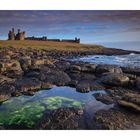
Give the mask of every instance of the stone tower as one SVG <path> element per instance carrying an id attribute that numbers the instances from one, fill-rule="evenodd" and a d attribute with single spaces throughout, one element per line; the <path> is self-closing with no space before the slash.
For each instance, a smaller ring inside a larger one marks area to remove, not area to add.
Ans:
<path id="1" fill-rule="evenodd" d="M 25 40 L 25 32 L 20 32 L 20 29 L 18 29 L 18 33 L 16 34 L 16 38 L 14 39 L 19 40 Z"/>
<path id="2" fill-rule="evenodd" d="M 15 37 L 14 28 L 11 28 L 13 29 L 9 31 L 8 36 L 8 40 L 15 40 Z"/>

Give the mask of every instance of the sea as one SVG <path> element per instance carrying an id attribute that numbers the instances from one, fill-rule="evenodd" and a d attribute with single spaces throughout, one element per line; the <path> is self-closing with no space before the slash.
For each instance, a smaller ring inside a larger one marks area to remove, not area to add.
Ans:
<path id="1" fill-rule="evenodd" d="M 92 63 L 99 64 L 104 64 L 115 65 L 123 67 L 140 68 L 140 54 L 131 53 L 127 55 L 114 55 L 110 56 L 104 55 L 98 55 L 88 56 L 74 59 L 71 61 L 80 61 Z M 117 48 L 125 50 L 131 50 L 140 52 L 140 42 L 119 42 L 115 43 L 104 43 L 100 44 L 102 45 L 109 48 Z"/>

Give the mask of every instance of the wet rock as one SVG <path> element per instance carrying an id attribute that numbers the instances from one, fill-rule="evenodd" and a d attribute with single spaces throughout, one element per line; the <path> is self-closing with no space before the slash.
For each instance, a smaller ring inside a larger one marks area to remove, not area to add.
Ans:
<path id="1" fill-rule="evenodd" d="M 136 82 L 136 88 L 140 90 L 140 78 L 137 78 L 135 84 Z"/>
<path id="2" fill-rule="evenodd" d="M 81 82 L 80 80 L 76 86 L 76 90 L 79 92 L 85 93 L 93 90 L 100 90 L 105 89 L 102 85 L 96 82 L 88 80 L 82 80 Z"/>
<path id="3" fill-rule="evenodd" d="M 103 77 L 101 81 L 103 81 L 101 82 L 107 85 L 114 86 L 127 86 L 129 82 L 129 78 L 126 76 L 122 74 L 118 74 L 114 73 L 115 74 L 109 74 Z"/>
<path id="4" fill-rule="evenodd" d="M 79 109 L 69 108 L 60 108 L 44 115 L 43 120 L 41 123 L 41 129 L 57 130 L 65 130 L 80 129 L 80 126 L 79 121 L 80 117 L 83 113 L 83 110 Z"/>
<path id="5" fill-rule="evenodd" d="M 83 72 L 90 73 L 94 73 L 96 68 L 96 64 L 84 64 L 83 66 L 82 64 L 81 71 Z"/>
<path id="6" fill-rule="evenodd" d="M 96 98 L 96 100 L 100 101 L 105 104 L 110 105 L 108 104 L 113 104 L 114 103 L 113 99 L 107 94 L 97 93 L 92 95 Z"/>
<path id="7" fill-rule="evenodd" d="M 133 129 L 137 128 L 135 126 L 140 124 L 140 116 L 138 114 L 134 114 L 129 112 L 125 112 L 125 111 L 113 108 L 114 109 L 105 110 L 101 110 L 95 113 L 95 116 L 93 118 L 93 124 L 95 128 L 96 129 L 100 129 L 104 130 L 102 129 L 113 130 L 120 130 Z"/>
<path id="8" fill-rule="evenodd" d="M 53 85 L 51 83 L 47 83 L 43 82 L 41 84 L 41 88 L 44 89 L 49 89 L 53 88 Z"/>
<path id="9" fill-rule="evenodd" d="M 126 67 L 122 67 L 122 71 L 125 73 L 131 74 L 135 75 L 140 76 L 140 68 L 132 68 Z"/>
<path id="10" fill-rule="evenodd" d="M 0 71 L 2 72 L 7 71 L 11 71 L 9 70 L 14 71 L 22 71 L 20 64 L 17 60 L 12 60 L 8 61 L 0 62 Z"/>
<path id="11" fill-rule="evenodd" d="M 4 84 L 0 86 L 0 103 L 1 103 L 7 100 L 11 97 L 11 94 L 15 92 L 15 87 L 9 84 Z"/>
<path id="12" fill-rule="evenodd" d="M 76 80 L 72 80 L 69 82 L 69 86 L 72 87 L 76 87 L 76 86 L 78 83 L 78 81 Z"/>
<path id="13" fill-rule="evenodd" d="M 81 71 L 81 67 L 77 65 L 73 65 L 70 67 L 70 71 L 76 73 L 77 73 Z"/>
<path id="14" fill-rule="evenodd" d="M 16 60 L 9 60 L 11 61 L 6 61 L 0 62 L 0 72 L 6 76 L 13 78 L 22 76 L 23 72 L 21 68 L 20 63 Z"/>
<path id="15" fill-rule="evenodd" d="M 108 73 L 106 72 L 113 73 L 122 73 L 122 69 L 120 67 L 112 65 L 98 65 L 96 68 L 96 72 L 97 74 Z"/>
<path id="16" fill-rule="evenodd" d="M 134 103 L 123 100 L 118 100 L 118 105 L 122 106 L 134 111 L 139 112 L 140 112 L 140 105 L 134 104 Z"/>
<path id="17" fill-rule="evenodd" d="M 38 80 L 34 78 L 29 78 L 31 79 L 27 78 L 22 78 L 24 79 L 19 79 L 15 81 L 15 85 L 17 92 L 24 92 L 31 91 L 35 91 L 41 88 L 41 82 Z"/>
<path id="18" fill-rule="evenodd" d="M 8 83 L 6 84 L 11 83 L 15 81 L 15 79 L 12 79 L 7 77 L 3 75 L 0 75 L 0 84 L 6 83 Z"/>
<path id="19" fill-rule="evenodd" d="M 32 59 L 32 66 L 36 67 L 37 66 L 44 65 L 45 63 L 45 59 Z"/>
<path id="20" fill-rule="evenodd" d="M 66 61 L 58 61 L 54 63 L 56 66 L 58 68 L 64 71 L 70 68 L 70 63 Z"/>
<path id="21" fill-rule="evenodd" d="M 127 93 L 127 95 L 126 93 L 123 97 L 122 95 L 122 99 L 117 101 L 118 105 L 126 108 L 129 110 L 136 111 L 136 112 L 140 112 L 140 95 L 138 94 Z"/>
<path id="22" fill-rule="evenodd" d="M 48 82 L 55 85 L 60 86 L 68 85 L 71 80 L 71 78 L 67 75 L 68 74 L 62 71 L 52 71 L 48 73 L 47 74 L 47 75 L 45 79 L 42 81 L 47 82 Z"/>
<path id="23" fill-rule="evenodd" d="M 21 68 L 24 70 L 22 71 L 27 71 L 31 66 L 31 57 L 27 56 L 26 57 L 22 57 L 20 60 Z"/>
<path id="24" fill-rule="evenodd" d="M 84 72 L 78 73 L 71 73 L 67 72 L 68 74 L 71 78 L 73 80 L 80 81 L 85 80 L 89 81 L 87 80 L 91 81 L 95 81 L 96 80 L 96 76 L 94 74 L 88 73 L 82 73 Z"/>

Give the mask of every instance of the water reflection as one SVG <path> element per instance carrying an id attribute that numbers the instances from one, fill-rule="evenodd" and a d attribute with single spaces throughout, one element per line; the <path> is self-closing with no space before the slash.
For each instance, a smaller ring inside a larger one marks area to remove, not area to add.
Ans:
<path id="1" fill-rule="evenodd" d="M 101 109 L 108 109 L 114 105 L 106 105 L 96 100 L 92 94 L 99 92 L 105 94 L 105 91 L 101 90 L 102 91 L 94 91 L 87 93 L 81 93 L 77 92 L 74 88 L 68 87 L 55 87 L 49 90 L 42 90 L 33 96 L 26 96 L 14 97 L 7 101 L 3 103 L 0 107 L 0 125 L 23 125 L 23 127 L 32 128 L 35 126 L 35 125 L 43 115 L 44 110 L 52 110 L 64 107 L 69 108 L 67 107 L 82 108 L 85 112 L 85 113 L 92 117 L 95 112 Z"/>

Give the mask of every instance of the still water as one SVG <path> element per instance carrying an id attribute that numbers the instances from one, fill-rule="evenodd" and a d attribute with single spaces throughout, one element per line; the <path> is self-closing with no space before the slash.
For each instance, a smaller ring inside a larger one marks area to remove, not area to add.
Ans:
<path id="1" fill-rule="evenodd" d="M 105 90 L 94 91 L 87 93 L 81 93 L 77 92 L 74 88 L 68 87 L 56 87 L 55 85 L 55 87 L 49 90 L 42 90 L 33 96 L 25 96 L 13 97 L 9 100 L 0 105 L 0 125 L 8 125 L 6 126 L 15 125 L 23 125 L 27 128 L 34 128 L 36 124 L 41 118 L 46 110 L 50 111 L 63 107 L 69 108 L 70 107 L 78 108 L 83 109 L 87 117 L 88 114 L 88 119 L 92 118 L 95 112 L 96 112 L 101 109 L 108 109 L 114 106 L 112 105 L 107 105 L 102 103 L 94 98 L 93 94 L 97 93 L 101 93 L 106 94 Z"/>

